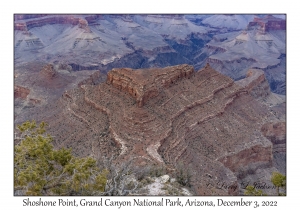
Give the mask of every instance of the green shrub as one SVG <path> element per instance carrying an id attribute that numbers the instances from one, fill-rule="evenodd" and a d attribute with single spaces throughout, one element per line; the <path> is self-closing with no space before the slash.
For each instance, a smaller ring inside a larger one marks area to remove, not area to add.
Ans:
<path id="1" fill-rule="evenodd" d="M 96 160 L 90 157 L 82 158 L 74 157 L 71 153 L 71 149 L 64 148 L 57 150 L 54 149 L 52 143 L 52 137 L 48 135 L 45 135 L 46 130 L 45 129 L 46 125 L 43 121 L 38 127 L 34 121 L 30 122 L 29 121 L 17 126 L 19 134 L 15 137 L 22 140 L 14 147 L 14 187 L 15 195 L 34 195 L 38 196 L 45 195 L 94 195 L 101 194 L 105 189 L 108 171 L 104 170 L 100 171 L 96 164 Z"/>

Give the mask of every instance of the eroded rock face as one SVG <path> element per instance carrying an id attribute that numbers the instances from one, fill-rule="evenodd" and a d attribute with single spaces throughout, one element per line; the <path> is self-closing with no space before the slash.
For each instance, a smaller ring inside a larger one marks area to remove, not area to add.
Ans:
<path id="1" fill-rule="evenodd" d="M 286 123 L 281 121 L 282 122 L 269 122 L 263 125 L 261 129 L 263 135 L 271 141 L 273 145 L 272 152 L 273 150 L 273 164 L 280 173 L 285 174 L 286 172 Z"/>
<path id="2" fill-rule="evenodd" d="M 262 126 L 261 130 L 265 137 L 266 136 L 274 145 L 277 144 L 285 144 L 286 142 L 286 123 L 284 122 L 278 122 L 274 123 L 267 123 Z"/>
<path id="3" fill-rule="evenodd" d="M 96 85 L 82 85 L 78 88 L 65 92 L 57 103 L 52 103 L 32 115 L 38 121 L 42 120 L 49 123 L 49 133 L 56 137 L 54 142 L 57 147 L 71 147 L 73 152 L 77 155 L 84 156 L 91 155 L 98 157 L 114 155 L 119 163 L 132 158 L 137 165 L 162 164 L 171 170 L 181 163 L 188 167 L 193 175 L 192 184 L 197 195 L 236 195 L 239 191 L 239 177 L 243 176 L 251 170 L 272 165 L 272 143 L 261 133 L 261 127 L 268 122 L 277 121 L 268 108 L 256 100 L 249 93 L 249 85 L 242 86 L 237 84 L 231 79 L 217 72 L 208 65 L 196 72 L 190 65 L 180 65 L 161 69 L 134 70 L 128 69 L 114 69 L 108 74 L 107 82 Z"/>
<path id="4" fill-rule="evenodd" d="M 282 18 L 277 18 L 271 15 L 268 15 L 262 18 L 257 18 L 259 17 L 254 18 L 254 20 L 248 24 L 248 29 L 252 28 L 253 27 L 258 27 L 261 31 L 266 32 L 272 30 L 286 30 L 286 20 L 280 19 Z"/>
<path id="5" fill-rule="evenodd" d="M 246 78 L 238 81 L 236 83 L 241 86 L 245 88 L 244 89 L 251 93 L 255 98 L 264 98 L 271 94 L 270 88 L 268 83 L 265 77 L 265 75 L 263 71 L 258 69 L 249 69 L 247 73 Z"/>
<path id="6" fill-rule="evenodd" d="M 79 22 L 80 18 L 72 16 L 73 15 L 57 15 L 53 16 L 49 15 L 50 16 L 47 15 L 43 16 L 37 16 L 42 18 L 37 19 L 27 20 L 26 22 L 26 26 L 28 30 L 35 27 L 38 27 L 49 24 L 58 24 L 56 23 L 63 24 L 68 24 L 77 25 Z M 18 20 L 26 19 L 28 18 L 21 17 L 15 19 Z M 15 29 L 17 29 L 18 31 L 17 22 L 15 25 Z M 32 16 L 27 19 L 32 18 L 36 18 L 36 16 Z"/>
<path id="7" fill-rule="evenodd" d="M 126 93 L 128 93 L 135 98 L 137 103 L 139 107 L 142 107 L 146 101 L 153 97 L 157 96 L 161 90 L 161 89 L 166 88 L 182 78 L 189 78 L 194 72 L 194 67 L 187 65 L 180 65 L 172 67 L 168 67 L 161 69 L 151 69 L 151 73 L 148 69 L 135 70 L 127 68 L 118 69 L 114 69 L 108 73 L 107 80 L 107 84 L 111 84 L 115 87 Z"/>

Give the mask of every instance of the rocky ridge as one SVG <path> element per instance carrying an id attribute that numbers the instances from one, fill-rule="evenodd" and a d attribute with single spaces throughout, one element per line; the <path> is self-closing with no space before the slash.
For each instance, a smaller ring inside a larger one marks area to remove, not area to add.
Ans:
<path id="1" fill-rule="evenodd" d="M 98 71 L 89 71 L 85 70 L 77 72 L 74 72 L 70 66 L 63 63 L 53 64 L 31 62 L 20 68 L 16 67 L 14 82 L 15 80 L 14 94 L 15 100 L 14 109 L 15 123 L 19 123 L 31 118 L 31 114 L 36 112 L 36 110 L 50 103 L 52 103 L 62 96 L 63 92 L 69 89 L 73 89 L 79 85 L 86 84 L 94 85 L 99 83 L 100 81 L 104 81 L 106 77 Z"/>
<path id="2" fill-rule="evenodd" d="M 107 80 L 107 84 L 111 84 L 122 91 L 124 91 L 135 97 L 139 107 L 142 107 L 146 101 L 153 97 L 157 96 L 162 89 L 168 87 L 175 82 L 180 79 L 184 77 L 189 77 L 195 72 L 191 66 L 185 65 L 186 66 L 168 67 L 161 69 L 151 69 L 150 76 L 148 71 L 143 70 L 139 70 L 133 71 L 133 69 L 113 69 L 108 73 Z"/>
<path id="3" fill-rule="evenodd" d="M 261 131 L 261 127 L 269 122 L 279 122 L 276 116 L 270 112 L 270 108 L 257 100 L 251 94 L 257 85 L 264 83 L 265 79 L 260 72 L 250 71 L 248 79 L 241 86 L 208 66 L 195 72 L 192 66 L 186 65 L 180 65 L 161 69 L 152 69 L 134 70 L 126 68 L 112 70 L 107 78 L 107 82 L 96 85 L 82 85 L 72 90 L 65 91 L 60 99 L 56 103 L 52 103 L 31 114 L 38 121 L 48 121 L 50 132 L 55 138 L 54 144 L 58 147 L 70 147 L 76 155 L 85 156 L 90 155 L 97 157 L 114 155 L 117 161 L 125 161 L 132 158 L 141 167 L 150 164 L 163 164 L 172 171 L 179 163 L 183 163 L 192 170 L 193 177 L 192 184 L 197 195 L 239 195 L 239 181 L 248 174 L 259 169 L 273 166 L 273 145 Z M 221 188 L 217 183 L 225 183 Z"/>

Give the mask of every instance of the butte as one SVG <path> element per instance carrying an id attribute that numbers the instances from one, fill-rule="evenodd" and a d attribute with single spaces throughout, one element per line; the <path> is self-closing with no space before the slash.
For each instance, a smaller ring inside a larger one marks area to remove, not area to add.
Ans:
<path id="1" fill-rule="evenodd" d="M 262 70 L 251 70 L 247 78 L 242 81 L 236 82 L 214 70 L 208 65 L 196 72 L 191 65 L 178 65 L 173 67 L 134 70 L 127 68 L 112 69 L 108 74 L 106 82 L 98 85 L 81 85 L 77 88 L 65 92 L 60 99 L 35 113 L 32 117 L 38 121 L 48 121 L 50 134 L 55 136 L 54 143 L 56 147 L 70 147 L 76 155 L 83 156 L 91 155 L 97 158 L 114 156 L 118 162 L 133 159 L 138 166 L 144 166 L 150 164 L 161 164 L 172 170 L 181 163 L 188 167 L 193 175 L 191 182 L 197 195 L 238 195 L 240 186 L 239 181 L 253 171 L 263 167 L 274 167 L 273 154 L 273 143 L 264 135 L 267 131 L 261 132 L 262 126 L 267 130 L 269 123 L 279 123 L 284 118 L 271 111 L 269 106 L 257 99 L 260 98 L 267 99 L 271 94 Z M 227 183 L 221 187 L 215 187 L 219 183 Z"/>

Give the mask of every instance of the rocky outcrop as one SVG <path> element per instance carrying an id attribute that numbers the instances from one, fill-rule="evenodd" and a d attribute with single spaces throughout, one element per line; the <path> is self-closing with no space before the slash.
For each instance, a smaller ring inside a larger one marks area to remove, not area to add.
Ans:
<path id="1" fill-rule="evenodd" d="M 286 142 L 286 123 L 284 122 L 277 122 L 273 123 L 267 123 L 262 126 L 261 130 L 264 136 L 270 140 L 274 145 L 281 144 L 285 144 Z"/>
<path id="2" fill-rule="evenodd" d="M 172 67 L 168 67 L 161 69 L 151 69 L 150 76 L 147 69 L 139 70 L 135 70 L 127 68 L 118 69 L 114 69 L 108 73 L 107 80 L 107 84 L 111 84 L 115 87 L 129 94 L 135 98 L 137 103 L 139 107 L 142 107 L 146 101 L 153 97 L 158 95 L 162 88 L 168 87 L 177 81 L 183 78 L 189 78 L 194 72 L 193 67 L 188 65 L 179 65 Z"/>
<path id="3" fill-rule="evenodd" d="M 251 96 L 247 88 L 254 89 L 254 81 L 250 82 L 245 86 L 238 85 L 231 79 L 217 72 L 208 65 L 196 72 L 190 65 L 179 65 L 160 69 L 151 69 L 135 70 L 123 68 L 119 69 L 114 69 L 108 73 L 107 81 L 98 85 L 91 85 L 83 84 L 78 88 L 65 92 L 59 102 L 49 104 L 46 108 L 34 113 L 32 117 L 38 121 L 43 120 L 49 123 L 49 132 L 56 137 L 56 146 L 63 146 L 72 147 L 74 153 L 81 156 L 92 155 L 96 157 L 115 155 L 116 161 L 120 162 L 132 159 L 136 165 L 163 164 L 170 172 L 181 163 L 188 167 L 193 175 L 192 182 L 197 195 L 238 195 L 238 180 L 253 169 L 266 167 L 272 163 L 272 144 L 260 131 L 261 127 L 266 123 L 275 119 L 267 107 L 260 103 Z M 219 183 L 224 183 L 221 187 Z"/>
<path id="4" fill-rule="evenodd" d="M 250 30 L 253 28 L 257 28 L 263 32 L 267 32 L 273 30 L 286 30 L 286 20 L 280 19 L 282 18 L 277 18 L 271 15 L 268 15 L 263 18 L 255 17 L 253 21 L 248 24 L 247 28 Z"/>
<path id="5" fill-rule="evenodd" d="M 252 163 L 264 162 L 268 164 L 271 164 L 272 160 L 272 146 L 269 141 L 265 141 L 265 145 L 259 145 L 251 146 L 242 150 L 239 152 L 234 152 L 218 159 L 221 162 L 227 167 L 234 172 L 238 172 L 238 170 L 244 168 L 248 166 Z"/>
<path id="6" fill-rule="evenodd" d="M 92 23 L 99 18 L 99 15 L 88 15 L 84 18 L 75 17 L 75 15 L 15 15 L 14 17 L 15 21 L 15 25 L 14 26 L 15 30 L 19 30 L 26 31 L 31 29 L 35 27 L 40 27 L 49 24 L 65 24 L 78 25 L 80 29 L 81 28 L 85 29 L 87 33 L 91 32 L 89 26 L 88 28 L 88 23 Z"/>
<path id="7" fill-rule="evenodd" d="M 87 16 L 87 19 L 83 18 L 75 17 L 72 15 L 57 15 L 53 16 L 49 15 L 40 15 L 34 16 L 34 15 L 29 17 L 20 15 L 15 16 L 15 21 L 16 21 L 14 25 L 15 30 L 27 31 L 35 27 L 39 27 L 50 24 L 66 24 L 77 25 L 88 33 L 92 32 L 91 31 L 88 25 L 89 20 L 91 22 L 98 18 L 98 16 L 92 15 L 91 17 Z M 32 18 L 34 19 L 29 19 Z M 22 20 L 21 22 L 19 21 Z"/>
<path id="8" fill-rule="evenodd" d="M 14 97 L 17 98 L 26 99 L 29 93 L 30 93 L 30 89 L 20 86 L 16 85 L 14 87 Z"/>
<path id="9" fill-rule="evenodd" d="M 273 145 L 272 146 L 273 158 L 272 163 L 277 170 L 284 174 L 286 173 L 286 123 L 285 121 L 282 121 L 278 122 L 269 122 L 265 124 L 261 127 L 261 131 L 265 137 L 271 141 Z"/>
<path id="10" fill-rule="evenodd" d="M 246 90 L 252 94 L 255 98 L 265 98 L 269 95 L 271 94 L 270 88 L 268 83 L 265 77 L 264 71 L 256 69 L 250 69 L 248 71 L 245 79 L 239 80 L 236 83 L 241 86 Z"/>
<path id="11" fill-rule="evenodd" d="M 40 72 L 40 74 L 46 78 L 47 79 L 51 80 L 58 76 L 58 72 L 55 70 L 53 65 L 52 64 L 48 64 L 44 66 Z"/>
<path id="12" fill-rule="evenodd" d="M 91 33 L 91 31 L 88 25 L 88 21 L 85 19 L 79 19 L 78 24 L 79 28 L 81 28 L 85 30 L 85 33 Z"/>
<path id="13" fill-rule="evenodd" d="M 26 21 L 26 23 L 28 30 L 35 27 L 40 27 L 44 25 L 51 24 L 65 24 L 78 25 L 80 19 L 71 15 L 57 15 L 55 16 L 48 16 L 41 18 L 30 20 Z"/>

